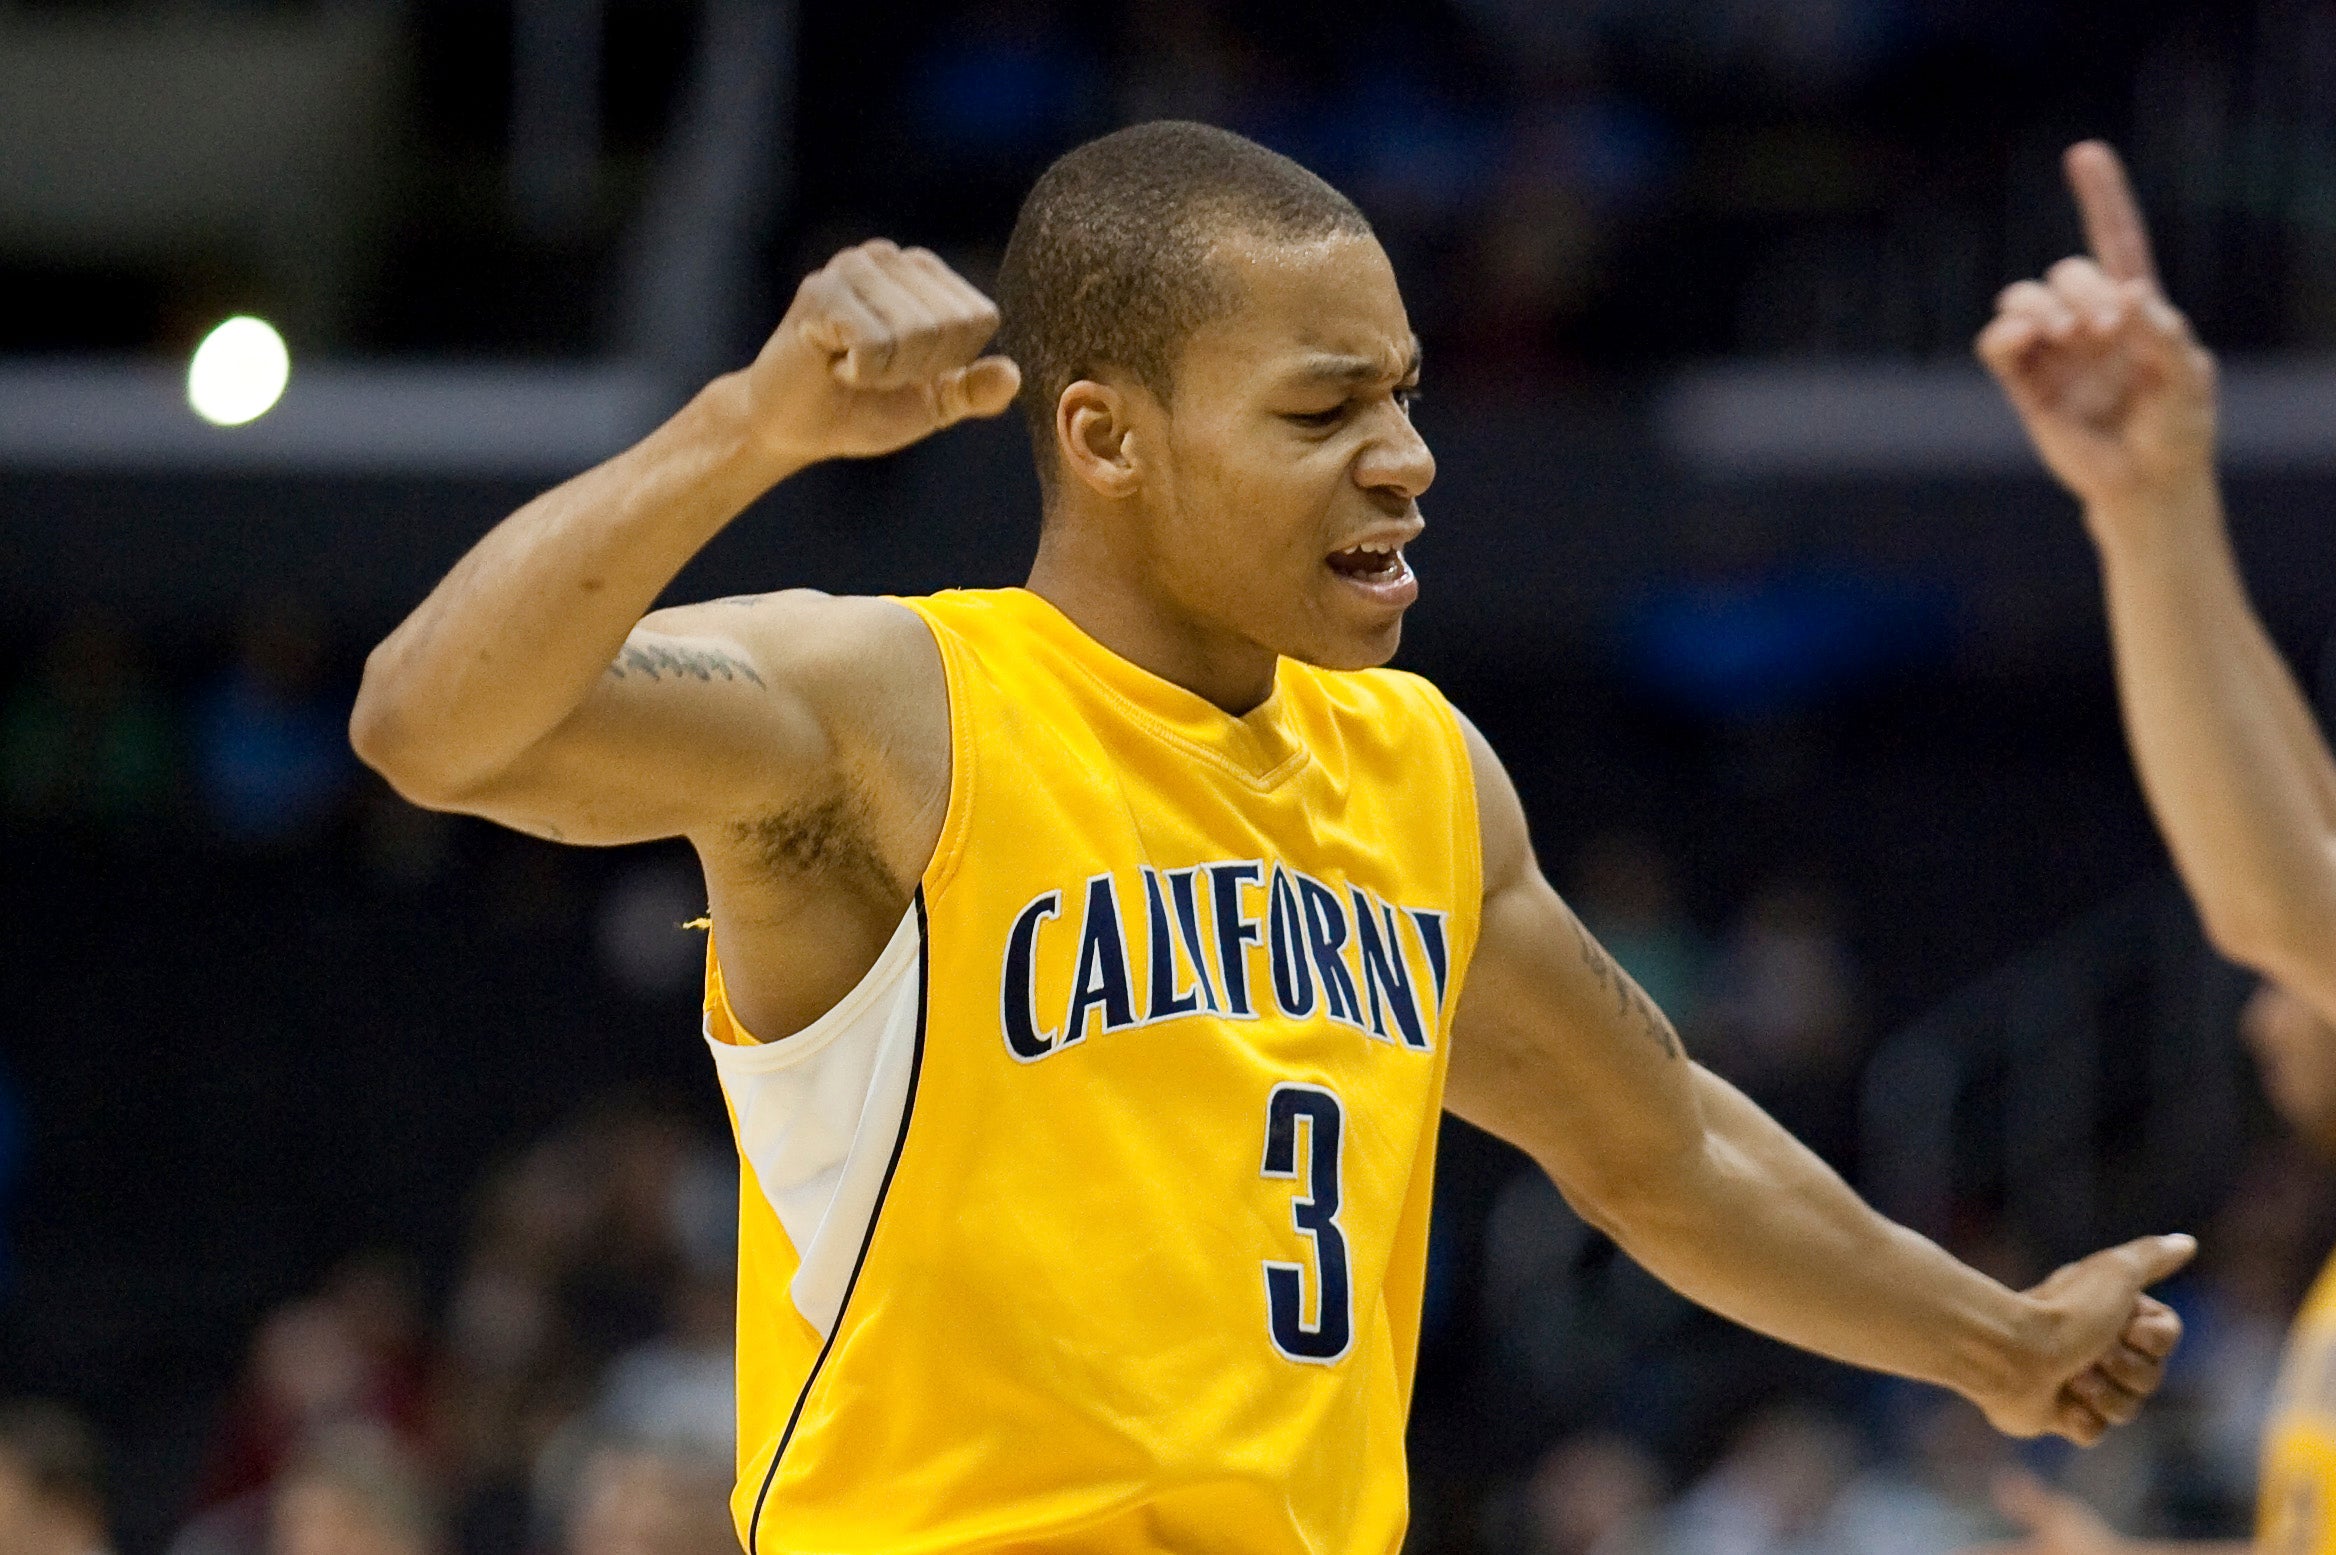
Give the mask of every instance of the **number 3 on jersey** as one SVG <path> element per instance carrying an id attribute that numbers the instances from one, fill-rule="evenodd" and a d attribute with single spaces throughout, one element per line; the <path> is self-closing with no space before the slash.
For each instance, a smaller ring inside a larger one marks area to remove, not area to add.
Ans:
<path id="1" fill-rule="evenodd" d="M 1298 1179 L 1300 1124 L 1306 1136 L 1306 1191 L 1292 1201 L 1293 1229 L 1312 1242 L 1314 1258 L 1313 1322 L 1307 1323 L 1308 1270 L 1302 1263 L 1264 1260 L 1269 1332 L 1276 1349 L 1288 1360 L 1318 1364 L 1333 1364 L 1346 1354 L 1352 1339 L 1351 1288 L 1346 1240 L 1338 1224 L 1343 1111 L 1336 1094 L 1320 1086 L 1284 1082 L 1270 1092 L 1262 1175 L 1269 1178 Z"/>

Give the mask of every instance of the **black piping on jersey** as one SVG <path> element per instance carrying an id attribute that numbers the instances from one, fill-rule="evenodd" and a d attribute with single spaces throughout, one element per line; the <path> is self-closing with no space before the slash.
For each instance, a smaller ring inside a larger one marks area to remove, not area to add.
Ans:
<path id="1" fill-rule="evenodd" d="M 871 1246 L 904 1147 L 914 1109 L 925 1048 L 929 992 L 929 928 L 922 884 L 912 898 L 917 917 L 919 951 L 917 1018 L 911 1065 L 897 1135 L 850 1275 L 832 1325 L 793 1406 L 757 1496 L 748 1526 L 747 1555 L 760 1555 L 758 1524 L 780 1465 L 810 1395 L 847 1316 L 850 1301 Z"/>

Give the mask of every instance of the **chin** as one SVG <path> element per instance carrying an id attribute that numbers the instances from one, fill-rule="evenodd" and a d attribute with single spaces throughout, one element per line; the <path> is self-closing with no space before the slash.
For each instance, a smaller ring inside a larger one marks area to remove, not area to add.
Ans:
<path id="1" fill-rule="evenodd" d="M 1322 669 L 1337 671 L 1355 671 L 1383 667 L 1394 657 L 1400 645 L 1402 632 L 1399 618 L 1378 631 L 1363 633 L 1344 633 L 1317 641 L 1304 651 L 1285 652 L 1288 656 Z"/>

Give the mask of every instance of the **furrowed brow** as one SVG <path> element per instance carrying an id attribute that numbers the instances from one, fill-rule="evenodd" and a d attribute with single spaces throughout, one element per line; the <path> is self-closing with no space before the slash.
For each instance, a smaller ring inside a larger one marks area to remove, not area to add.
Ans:
<path id="1" fill-rule="evenodd" d="M 1324 353 L 1307 358 L 1291 376 L 1301 381 L 1352 384 L 1376 381 L 1385 376 L 1384 359 L 1357 355 Z M 1421 369 L 1422 355 L 1420 344 L 1414 336 L 1400 371 L 1396 376 L 1398 381 L 1406 381 L 1417 377 Z"/>

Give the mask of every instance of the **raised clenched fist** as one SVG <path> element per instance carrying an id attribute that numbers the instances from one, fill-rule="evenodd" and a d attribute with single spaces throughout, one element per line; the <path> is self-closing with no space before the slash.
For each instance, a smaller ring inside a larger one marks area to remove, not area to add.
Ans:
<path id="1" fill-rule="evenodd" d="M 889 453 L 968 417 L 996 415 L 1010 404 L 1020 384 L 1019 368 L 1007 357 L 980 354 L 1000 325 L 996 305 L 930 252 L 877 239 L 844 251 L 803 281 L 789 310 L 743 378 L 753 433 L 773 456 L 790 465 Z"/>
<path id="2" fill-rule="evenodd" d="M 2083 217 L 2091 255 L 2063 259 L 2040 279 L 2017 282 L 2000 294 L 1995 317 L 1978 338 L 1976 352 L 1999 381 L 2048 468 L 2081 500 L 2096 523 L 2123 504 L 2196 485 L 2211 477 L 2215 435 L 2215 374 L 2212 360 L 2160 287 L 2142 218 L 2117 155 L 2102 142 L 2087 142 L 2069 149 L 2065 170 Z"/>

